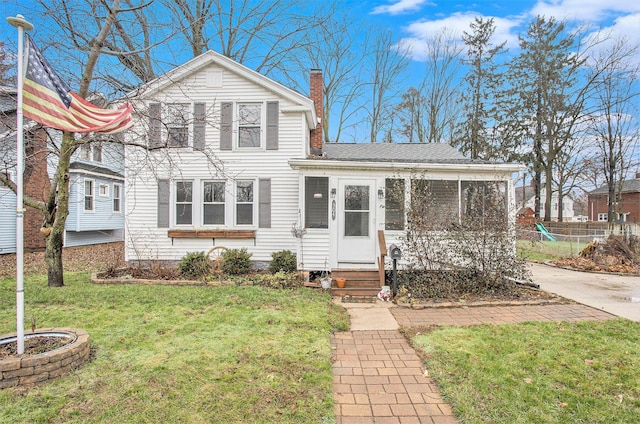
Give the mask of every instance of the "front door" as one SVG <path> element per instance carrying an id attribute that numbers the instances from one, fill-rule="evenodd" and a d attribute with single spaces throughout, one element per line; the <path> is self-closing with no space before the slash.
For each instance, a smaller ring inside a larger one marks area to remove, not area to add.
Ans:
<path id="1" fill-rule="evenodd" d="M 373 181 L 357 180 L 341 180 L 340 185 L 340 196 L 338 203 L 338 263 L 338 267 L 358 267 L 375 268 L 376 264 L 375 257 L 375 199 L 374 195 L 375 185 Z"/>

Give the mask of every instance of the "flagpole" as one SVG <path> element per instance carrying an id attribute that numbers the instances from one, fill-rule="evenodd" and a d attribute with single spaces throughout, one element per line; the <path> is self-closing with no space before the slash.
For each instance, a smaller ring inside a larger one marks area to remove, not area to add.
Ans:
<path id="1" fill-rule="evenodd" d="M 7 22 L 18 29 L 17 103 L 17 123 L 16 134 L 17 155 L 16 174 L 17 178 L 16 185 L 17 192 L 16 207 L 16 257 L 17 267 L 16 288 L 17 318 L 16 316 L 17 328 L 17 354 L 24 354 L 24 283 L 23 279 L 24 249 L 24 209 L 23 194 L 24 140 L 23 115 L 22 104 L 23 106 L 23 85 L 24 47 L 23 39 L 24 31 L 33 29 L 33 25 L 24 19 L 23 15 L 18 15 L 15 17 L 7 17 Z"/>

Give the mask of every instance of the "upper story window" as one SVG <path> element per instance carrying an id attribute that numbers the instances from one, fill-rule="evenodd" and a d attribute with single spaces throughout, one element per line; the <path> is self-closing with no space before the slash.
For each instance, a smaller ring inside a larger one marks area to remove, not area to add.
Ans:
<path id="1" fill-rule="evenodd" d="M 94 188 L 95 184 L 93 180 L 89 179 L 84 179 L 84 211 L 94 211 Z"/>
<path id="2" fill-rule="evenodd" d="M 598 221 L 608 221 L 608 213 L 598 213 Z"/>
<path id="3" fill-rule="evenodd" d="M 190 105 L 186 103 L 171 103 L 167 105 L 167 114 L 166 118 L 167 124 L 167 147 L 186 147 L 188 144 L 189 115 Z"/>
<path id="4" fill-rule="evenodd" d="M 249 147 L 261 147 L 261 142 L 262 108 L 262 104 L 238 104 L 238 147 L 242 148 Z"/>
<path id="5" fill-rule="evenodd" d="M 85 161 L 102 162 L 102 158 L 103 154 L 102 149 L 102 144 L 98 142 L 88 143 L 80 145 L 80 159 Z"/>

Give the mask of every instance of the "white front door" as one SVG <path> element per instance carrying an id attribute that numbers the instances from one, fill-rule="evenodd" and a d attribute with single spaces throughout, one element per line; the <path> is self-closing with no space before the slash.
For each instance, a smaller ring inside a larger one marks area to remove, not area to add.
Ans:
<path id="1" fill-rule="evenodd" d="M 365 180 L 341 180 L 339 185 L 338 214 L 338 266 L 343 268 L 350 267 L 358 267 L 375 268 L 376 264 L 375 205 L 375 182 Z"/>

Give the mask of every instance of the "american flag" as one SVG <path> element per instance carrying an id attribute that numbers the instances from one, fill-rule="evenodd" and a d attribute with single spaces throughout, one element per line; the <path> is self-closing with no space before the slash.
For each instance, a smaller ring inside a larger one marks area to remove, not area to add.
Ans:
<path id="1" fill-rule="evenodd" d="M 23 84 L 23 108 L 24 116 L 47 126 L 66 131 L 84 133 L 94 132 L 110 134 L 120 132 L 130 128 L 133 124 L 131 118 L 132 106 L 127 104 L 118 109 L 113 110 L 101 108 L 92 104 L 70 90 L 69 86 L 56 74 L 40 51 L 36 47 L 31 38 L 27 37 L 26 55 L 27 59 Z"/>

